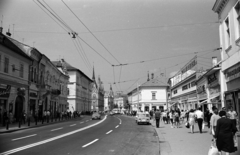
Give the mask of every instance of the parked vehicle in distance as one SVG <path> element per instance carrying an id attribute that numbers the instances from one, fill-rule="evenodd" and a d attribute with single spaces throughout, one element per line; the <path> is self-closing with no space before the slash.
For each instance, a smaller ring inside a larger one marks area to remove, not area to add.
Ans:
<path id="1" fill-rule="evenodd" d="M 114 114 L 111 110 L 109 113 L 110 116 L 114 115 Z"/>
<path id="2" fill-rule="evenodd" d="M 150 125 L 150 115 L 147 113 L 137 113 L 136 116 L 136 122 L 138 125 L 142 123 L 143 125 L 143 123 L 146 124 Z"/>
<path id="3" fill-rule="evenodd" d="M 99 119 L 100 121 L 101 117 L 101 116 L 99 112 L 94 112 L 92 115 L 92 120 Z"/>
<path id="4" fill-rule="evenodd" d="M 120 113 L 119 109 L 114 109 L 111 111 L 115 114 L 119 114 Z"/>

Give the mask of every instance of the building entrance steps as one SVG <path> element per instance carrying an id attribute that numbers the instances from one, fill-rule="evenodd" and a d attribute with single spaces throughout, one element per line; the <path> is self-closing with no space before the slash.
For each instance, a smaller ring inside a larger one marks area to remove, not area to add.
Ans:
<path id="1" fill-rule="evenodd" d="M 196 132 L 192 134 L 189 129 L 185 127 L 185 123 L 181 123 L 180 128 L 171 128 L 171 124 L 164 124 L 161 120 L 160 124 L 160 128 L 156 128 L 156 122 L 152 120 L 151 119 L 151 124 L 155 129 L 157 133 L 159 138 L 160 150 L 160 155 L 204 155 L 208 154 L 209 149 L 211 145 L 211 140 L 213 139 L 212 135 L 209 134 L 209 130 L 207 126 L 206 125 L 204 130 L 202 134 L 199 133 L 198 125 L 196 123 L 194 126 L 194 132 Z M 238 146 L 238 150 L 237 152 L 229 154 L 232 155 L 240 155 L 240 146 Z M 240 144 L 240 137 L 238 137 L 238 145 Z"/>

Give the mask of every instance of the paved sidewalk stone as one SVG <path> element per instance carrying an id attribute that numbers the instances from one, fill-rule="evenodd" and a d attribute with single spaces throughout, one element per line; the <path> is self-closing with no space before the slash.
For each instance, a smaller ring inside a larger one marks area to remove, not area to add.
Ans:
<path id="1" fill-rule="evenodd" d="M 194 129 L 194 134 L 191 133 L 189 129 L 185 127 L 184 123 L 182 124 L 180 128 L 171 128 L 171 124 L 164 124 L 162 121 L 160 124 L 160 128 L 156 128 L 155 123 L 156 122 L 152 121 L 152 125 L 155 129 L 158 134 L 159 138 L 160 146 L 160 155 L 207 155 L 210 147 L 211 145 L 212 136 L 209 134 L 208 129 L 206 126 L 201 135 L 199 132 L 198 126 L 199 125 L 195 124 Z M 232 155 L 240 155 L 240 151 L 238 150 L 239 151 L 231 154 Z M 240 143 L 240 137 L 238 137 L 239 141 Z"/>

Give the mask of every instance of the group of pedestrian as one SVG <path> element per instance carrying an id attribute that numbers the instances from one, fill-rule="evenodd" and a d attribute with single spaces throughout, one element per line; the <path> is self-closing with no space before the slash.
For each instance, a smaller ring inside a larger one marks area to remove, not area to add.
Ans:
<path id="1" fill-rule="evenodd" d="M 233 152 L 237 151 L 237 147 L 234 141 L 234 138 L 236 138 L 237 127 L 236 126 L 236 119 L 238 114 L 233 109 L 233 107 L 229 107 L 229 108 L 228 112 L 225 107 L 219 112 L 218 113 L 218 109 L 214 106 L 213 108 L 212 106 L 213 115 L 211 116 L 210 123 L 210 134 L 212 134 L 216 142 L 216 146 L 219 152 L 223 153 L 224 152 L 228 155 Z"/>

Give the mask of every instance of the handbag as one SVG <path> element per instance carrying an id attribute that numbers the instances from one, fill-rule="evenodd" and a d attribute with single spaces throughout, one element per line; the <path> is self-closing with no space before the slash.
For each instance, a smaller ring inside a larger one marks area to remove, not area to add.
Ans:
<path id="1" fill-rule="evenodd" d="M 186 122 L 185 124 L 186 128 L 189 128 L 190 126 L 189 122 Z"/>
<path id="2" fill-rule="evenodd" d="M 212 142 L 210 148 L 208 152 L 208 155 L 220 155 L 219 151 L 218 150 L 215 145 L 215 140 L 212 140 Z"/>
<path id="3" fill-rule="evenodd" d="M 234 144 L 234 148 L 235 146 L 237 149 L 238 145 L 238 139 L 236 133 L 233 137 Z"/>

